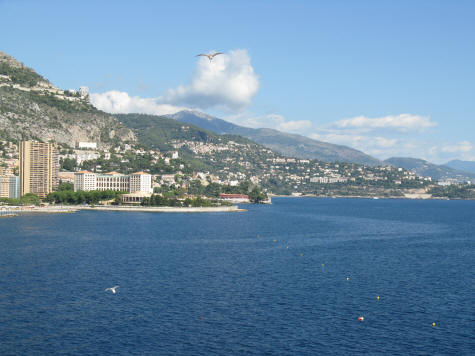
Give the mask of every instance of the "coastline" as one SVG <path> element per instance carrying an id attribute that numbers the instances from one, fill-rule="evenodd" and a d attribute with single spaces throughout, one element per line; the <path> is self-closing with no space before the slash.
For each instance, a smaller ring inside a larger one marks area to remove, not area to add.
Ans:
<path id="1" fill-rule="evenodd" d="M 332 199 L 330 198 L 357 199 L 376 199 L 374 200 L 383 199 L 393 199 L 416 200 L 475 200 L 468 198 L 463 199 L 459 198 L 455 198 L 439 197 L 430 196 L 427 194 L 406 194 L 403 196 L 376 196 L 378 195 L 370 196 L 344 195 L 337 195 L 331 196 L 308 194 L 298 195 L 272 195 L 273 198 L 327 198 Z"/>
<path id="2" fill-rule="evenodd" d="M 152 207 L 130 206 L 66 206 L 27 207 L 19 206 L 14 206 L 3 209 L 0 210 L 0 217 L 13 217 L 26 214 L 55 214 L 74 213 L 80 210 L 97 211 L 106 211 L 139 212 L 166 213 L 205 213 L 228 212 L 244 212 L 248 210 L 240 208 L 236 205 L 231 206 L 209 207 Z"/>
<path id="3" fill-rule="evenodd" d="M 109 206 L 81 207 L 77 210 L 104 211 L 113 211 L 136 212 L 144 212 L 167 213 L 200 213 L 223 212 L 244 212 L 248 210 L 242 209 L 235 205 L 231 206 L 209 207 L 149 207 L 115 206 Z"/>

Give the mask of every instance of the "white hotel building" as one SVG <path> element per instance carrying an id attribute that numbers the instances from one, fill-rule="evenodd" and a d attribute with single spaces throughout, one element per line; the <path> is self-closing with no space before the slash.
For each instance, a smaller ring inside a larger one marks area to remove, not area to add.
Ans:
<path id="1" fill-rule="evenodd" d="M 75 172 L 74 185 L 74 191 L 76 192 L 80 190 L 85 191 L 99 190 L 102 191 L 107 190 L 122 191 L 126 191 L 133 194 L 139 192 L 149 194 L 153 193 L 151 175 L 144 172 L 138 172 L 128 175 L 121 174 L 116 172 L 112 172 L 104 174 L 98 174 L 86 171 Z"/>

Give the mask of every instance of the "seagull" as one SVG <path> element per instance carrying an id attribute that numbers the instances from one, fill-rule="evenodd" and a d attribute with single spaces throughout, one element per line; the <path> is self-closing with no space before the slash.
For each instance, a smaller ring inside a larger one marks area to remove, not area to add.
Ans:
<path id="1" fill-rule="evenodd" d="M 208 57 L 209 61 L 211 62 L 214 57 L 220 54 L 224 54 L 221 52 L 217 52 L 213 54 L 199 54 L 196 56 L 203 56 Z"/>
<path id="2" fill-rule="evenodd" d="M 107 291 L 105 292 L 110 291 L 114 294 L 116 294 L 116 290 L 119 286 L 117 285 L 115 286 L 110 288 L 106 288 L 105 291 Z"/>

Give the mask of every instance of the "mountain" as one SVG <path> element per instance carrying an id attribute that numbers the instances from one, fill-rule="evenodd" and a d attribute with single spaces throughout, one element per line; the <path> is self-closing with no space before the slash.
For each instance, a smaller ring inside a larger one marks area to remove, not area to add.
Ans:
<path id="1" fill-rule="evenodd" d="M 474 174 L 475 174 L 475 161 L 452 160 L 444 164 L 446 166 L 462 171 L 468 172 Z"/>
<path id="2" fill-rule="evenodd" d="M 248 181 L 276 194 L 289 194 L 296 192 L 307 194 L 350 196 L 402 196 L 405 190 L 424 190 L 431 182 L 425 179 L 421 179 L 403 169 L 384 166 L 373 167 L 341 162 L 333 163 L 289 157 L 285 157 L 272 150 L 241 136 L 215 133 L 197 126 L 161 116 L 141 114 L 121 114 L 116 116 L 125 125 L 135 132 L 138 144 L 131 151 L 121 152 L 119 157 L 114 154 L 107 160 L 102 159 L 81 164 L 83 169 L 94 170 L 98 168 L 126 172 L 142 170 L 157 174 L 176 174 L 178 178 L 189 182 L 200 177 L 209 176 L 210 181 L 231 185 Z M 169 160 L 156 157 L 156 148 Z M 221 126 L 226 123 L 218 122 Z"/>
<path id="3" fill-rule="evenodd" d="M 192 124 L 185 124 L 169 118 L 162 116 L 143 114 L 116 114 L 115 117 L 123 124 L 134 131 L 140 143 L 154 149 L 158 149 L 162 151 L 167 151 L 174 150 L 173 145 L 176 141 L 182 141 L 184 140 L 205 143 L 216 143 L 220 142 L 225 143 L 232 140 L 240 143 L 251 144 L 256 144 L 251 141 L 243 137 L 232 135 L 220 135 Z"/>
<path id="4" fill-rule="evenodd" d="M 208 172 L 217 176 L 223 181 L 236 180 L 250 180 L 252 176 L 254 180 L 269 179 L 269 171 L 274 170 L 274 162 L 279 159 L 286 161 L 276 153 L 248 139 L 241 136 L 224 134 L 220 135 L 191 124 L 183 123 L 166 117 L 143 114 L 119 114 L 115 116 L 125 125 L 134 131 L 140 144 L 148 149 L 157 149 L 171 157 L 170 151 L 179 153 L 179 164 L 184 166 L 178 170 L 191 173 L 190 169 L 195 172 Z M 149 167 L 139 167 L 152 172 L 161 172 L 160 169 L 168 169 L 163 172 L 169 173 L 173 172 L 170 165 L 165 167 L 153 165 Z M 279 165 L 280 174 L 291 174 L 288 170 Z M 298 163 L 293 157 L 291 165 L 295 165 Z M 274 191 L 285 188 L 274 187 Z"/>
<path id="5" fill-rule="evenodd" d="M 7 54 L 0 52 L 0 139 L 7 140 L 32 139 L 46 142 L 52 139 L 61 144 L 72 146 L 79 141 L 92 141 L 102 144 L 110 145 L 115 142 L 130 141 L 135 141 L 134 133 L 123 125 L 113 116 L 97 109 L 90 104 L 86 94 L 62 90 L 54 86 L 46 79 Z"/>
<path id="6" fill-rule="evenodd" d="M 368 165 L 373 166 L 380 165 L 382 162 L 360 151 L 341 145 L 332 144 L 316 140 L 303 136 L 295 134 L 284 133 L 277 130 L 265 128 L 254 129 L 236 125 L 221 119 L 217 118 L 195 111 L 181 111 L 177 113 L 167 116 L 178 121 L 198 126 L 207 130 L 215 132 L 219 134 L 229 134 L 240 135 L 282 154 L 291 157 L 310 159 L 316 159 L 328 162 L 348 162 Z"/>
<path id="7" fill-rule="evenodd" d="M 473 181 L 475 178 L 475 174 L 454 169 L 444 165 L 437 165 L 422 159 L 403 157 L 392 157 L 385 160 L 384 163 L 403 168 L 425 177 L 430 177 L 435 180 L 454 179 L 461 181 Z"/>

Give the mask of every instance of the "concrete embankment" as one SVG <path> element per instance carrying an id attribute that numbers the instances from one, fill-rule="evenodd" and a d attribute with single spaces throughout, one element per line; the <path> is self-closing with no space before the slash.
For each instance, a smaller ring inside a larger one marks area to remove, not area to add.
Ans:
<path id="1" fill-rule="evenodd" d="M 44 207 L 30 206 L 9 206 L 7 207 L 3 207 L 0 211 L 0 217 L 5 216 L 7 217 L 11 216 L 15 216 L 27 214 L 46 213 L 73 213 L 79 210 L 75 207 L 71 206 L 48 206 Z"/>
<path id="2" fill-rule="evenodd" d="M 240 212 L 247 211 L 246 209 L 242 209 L 237 206 L 204 207 L 153 207 L 131 206 L 93 206 L 95 207 L 87 206 L 49 206 L 45 207 L 10 207 L 0 210 L 0 217 L 10 217 L 28 214 L 48 213 L 73 213 L 79 210 L 98 211 L 106 211 L 139 212 L 166 213 L 204 213 L 227 212 Z"/>
<path id="3" fill-rule="evenodd" d="M 167 213 L 199 213 L 222 212 L 241 212 L 246 211 L 246 209 L 242 209 L 237 206 L 231 206 L 209 207 L 147 207 L 139 206 L 135 207 L 113 206 L 97 206 L 93 207 L 84 207 L 78 208 L 82 210 L 103 211 L 112 211 L 135 212 L 144 212 Z"/>

